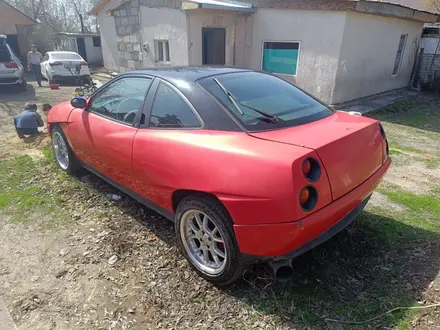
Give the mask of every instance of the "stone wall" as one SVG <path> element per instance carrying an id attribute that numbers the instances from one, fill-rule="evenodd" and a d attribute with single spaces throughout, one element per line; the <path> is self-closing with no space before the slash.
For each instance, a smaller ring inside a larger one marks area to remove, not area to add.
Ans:
<path id="1" fill-rule="evenodd" d="M 122 72 L 142 68 L 142 38 L 140 28 L 140 5 L 139 0 L 132 0 L 124 4 L 114 11 L 114 17 L 116 33 L 118 38 L 117 47 L 118 46 L 120 70 Z"/>
<path id="2" fill-rule="evenodd" d="M 167 7 L 165 8 L 180 9 L 181 7 L 181 1 L 177 0 L 132 0 L 117 8 L 114 12 L 115 27 L 118 40 L 117 45 L 119 54 L 120 72 L 124 72 L 143 68 L 143 59 L 144 55 L 143 44 L 143 38 L 141 28 L 141 7 L 158 8 Z"/>

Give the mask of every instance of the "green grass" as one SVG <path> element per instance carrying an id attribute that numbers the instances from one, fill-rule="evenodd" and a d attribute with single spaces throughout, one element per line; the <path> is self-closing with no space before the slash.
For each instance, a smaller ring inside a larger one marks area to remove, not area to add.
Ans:
<path id="1" fill-rule="evenodd" d="M 394 104 L 382 108 L 369 114 L 369 115 L 383 121 L 390 121 L 396 124 L 412 127 L 416 127 L 428 131 L 440 132 L 440 125 L 437 110 L 440 106 L 440 99 L 424 95 L 420 95 L 410 99 L 394 103 Z"/>
<path id="2" fill-rule="evenodd" d="M 428 195 L 417 195 L 401 189 L 390 190 L 382 189 L 380 191 L 384 194 L 394 202 L 405 206 L 411 210 L 417 213 L 426 217 L 436 219 L 440 219 L 440 200 L 438 194 Z M 437 191 L 437 187 L 435 191 Z"/>
<path id="3" fill-rule="evenodd" d="M 440 235 L 440 195 L 437 187 L 430 195 L 417 195 L 396 187 L 388 187 L 386 188 L 379 188 L 378 191 L 388 197 L 393 203 L 403 206 L 404 210 L 400 212 L 385 209 L 377 210 L 383 215 L 398 220 L 398 222 L 386 222 L 382 224 L 385 228 L 379 235 L 386 236 L 385 238 L 391 241 L 397 241 L 402 239 L 408 242 L 424 238 L 432 238 Z M 402 224 L 413 227 L 420 230 L 407 230 Z"/>
<path id="4" fill-rule="evenodd" d="M 390 148 L 389 152 L 390 156 L 400 155 L 404 154 L 400 151 L 395 149 Z"/>
<path id="5" fill-rule="evenodd" d="M 436 157 L 429 158 L 428 162 L 425 158 L 425 160 L 426 166 L 430 169 L 436 169 L 440 168 L 440 157 Z"/>
<path id="6" fill-rule="evenodd" d="M 346 329 L 374 329 L 387 328 L 408 329 L 412 320 L 420 311 L 399 311 L 370 323 L 361 325 L 347 325 L 326 322 L 326 318 L 348 321 L 362 321 L 376 316 L 398 306 L 414 306 L 440 270 L 440 257 L 429 252 L 429 246 L 440 242 L 440 182 L 429 194 L 417 195 L 388 183 L 378 190 L 394 204 L 402 205 L 402 210 L 385 206 L 368 208 L 358 218 L 351 228 L 342 232 L 324 244 L 301 256 L 294 261 L 294 279 L 287 284 L 273 283 L 269 278 L 270 269 L 256 265 L 245 278 L 248 282 L 242 282 L 225 289 L 225 293 L 245 302 L 249 316 L 248 323 L 237 320 L 235 327 L 239 329 L 260 328 L 253 323 L 269 316 L 276 318 L 283 327 L 323 329 L 327 328 Z M 9 213 L 14 221 L 24 221 L 31 215 L 42 214 L 52 218 L 61 218 L 69 224 L 70 214 L 66 206 L 72 210 L 101 193 L 56 169 L 51 149 L 45 149 L 43 158 L 35 160 L 27 156 L 0 161 L 0 211 Z M 419 97 L 414 100 L 402 102 L 375 113 L 376 117 L 391 124 L 405 125 L 413 127 L 398 126 L 416 135 L 422 135 L 437 138 L 440 131 L 439 114 L 433 110 L 440 108 L 440 101 L 423 103 Z M 428 167 L 440 166 L 440 157 L 431 155 L 427 162 L 423 151 L 409 146 L 391 134 L 390 153 L 405 162 L 422 162 Z M 95 207 L 93 218 L 105 217 L 103 210 L 112 206 Z M 115 211 L 130 213 L 128 209 L 123 209 L 122 202 Z M 217 291 L 209 291 L 216 298 Z M 398 161 L 392 166 L 399 166 Z"/>
<path id="7" fill-rule="evenodd" d="M 390 151 L 393 150 L 401 153 L 402 151 L 404 152 L 408 152 L 421 154 L 425 153 L 423 151 L 412 147 L 405 146 L 396 142 L 389 142 L 389 145 Z"/>
<path id="8" fill-rule="evenodd" d="M 29 156 L 21 156 L 16 158 L 0 161 L 0 181 L 2 188 L 0 191 L 0 210 L 11 216 L 12 221 L 17 222 L 24 222 L 38 218 L 51 217 L 55 214 L 54 221 L 50 221 L 52 225 L 62 223 L 68 218 L 63 209 L 63 202 L 59 194 L 52 193 L 52 191 L 58 185 L 53 181 L 42 182 L 41 177 L 47 175 L 46 171 L 53 171 L 46 158 L 34 160 Z"/>

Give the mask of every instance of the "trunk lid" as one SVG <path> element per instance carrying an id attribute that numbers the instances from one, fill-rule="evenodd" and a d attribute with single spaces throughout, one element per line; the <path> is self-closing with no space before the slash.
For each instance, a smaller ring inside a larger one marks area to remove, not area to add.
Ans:
<path id="1" fill-rule="evenodd" d="M 81 69 L 80 70 L 80 74 L 85 74 L 85 71 L 88 70 L 88 63 L 79 55 L 75 53 L 63 52 L 65 53 L 52 53 L 50 60 L 49 65 L 54 74 L 57 75 L 70 76 L 68 75 L 76 76 L 78 73 L 77 68 Z"/>
<path id="2" fill-rule="evenodd" d="M 7 46 L 6 45 L 0 45 L 0 74 L 3 75 L 10 75 L 14 73 L 18 68 L 15 67 L 15 64 Z"/>
<path id="3" fill-rule="evenodd" d="M 337 199 L 355 188 L 371 176 L 382 166 L 384 157 L 383 152 L 383 140 L 378 121 L 369 118 L 351 115 L 343 112 L 336 112 L 333 116 L 304 125 L 279 130 L 251 133 L 250 135 L 262 139 L 305 147 L 316 151 L 324 166 L 329 178 L 333 200 Z"/>

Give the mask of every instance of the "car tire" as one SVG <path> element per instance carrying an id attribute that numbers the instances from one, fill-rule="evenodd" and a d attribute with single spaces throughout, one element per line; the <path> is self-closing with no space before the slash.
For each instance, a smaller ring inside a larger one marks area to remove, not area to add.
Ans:
<path id="1" fill-rule="evenodd" d="M 65 172 L 73 175 L 79 173 L 82 168 L 81 164 L 74 154 L 60 126 L 56 125 L 52 130 L 51 136 L 52 138 L 52 144 L 56 161 L 59 167 Z"/>
<path id="2" fill-rule="evenodd" d="M 202 196 L 190 196 L 182 200 L 179 204 L 175 216 L 175 228 L 178 244 L 182 253 L 188 261 L 191 267 L 202 277 L 212 283 L 219 286 L 225 286 L 230 284 L 237 280 L 243 275 L 246 265 L 240 252 L 233 228 L 232 220 L 223 205 L 214 198 Z M 196 215 L 199 215 L 199 220 L 202 221 L 202 227 L 197 225 Z M 207 256 L 210 264 L 206 263 L 205 250 L 209 249 Z M 195 235 L 194 226 L 198 228 L 199 232 Z M 225 257 L 224 259 L 219 255 L 222 253 Z M 189 238 L 199 235 L 198 238 Z M 216 265 L 217 260 L 221 266 Z M 205 227 L 205 219 L 208 225 Z M 205 229 L 209 229 L 205 232 L 201 229 Z M 216 258 L 213 254 L 217 254 Z M 214 251 L 221 252 L 220 254 Z"/>

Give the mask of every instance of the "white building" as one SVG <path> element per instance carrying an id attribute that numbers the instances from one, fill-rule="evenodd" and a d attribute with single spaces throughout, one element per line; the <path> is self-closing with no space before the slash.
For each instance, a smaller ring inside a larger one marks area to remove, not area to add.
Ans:
<path id="1" fill-rule="evenodd" d="M 186 65 L 232 65 L 273 72 L 290 81 L 329 104 L 334 104 L 407 86 L 413 69 L 416 50 L 415 44 L 419 42 L 424 22 L 436 22 L 436 14 L 395 4 L 375 1 L 275 0 L 250 0 L 246 3 L 233 1 L 204 0 L 179 1 L 175 0 L 102 0 L 92 11 L 99 19 L 104 57 L 104 64 L 108 69 L 122 72 L 148 67 Z"/>
<path id="2" fill-rule="evenodd" d="M 61 43 L 57 48 L 57 50 L 70 51 L 75 52 L 79 54 L 91 65 L 101 66 L 103 62 L 103 53 L 101 43 L 101 37 L 99 33 L 67 33 L 59 33 Z"/>
<path id="3" fill-rule="evenodd" d="M 420 51 L 424 53 L 425 54 L 439 54 L 440 56 L 440 23 L 435 23 L 437 24 L 425 24 L 420 45 Z"/>

